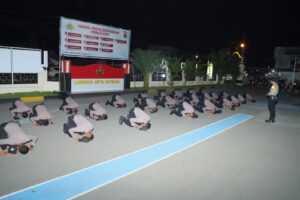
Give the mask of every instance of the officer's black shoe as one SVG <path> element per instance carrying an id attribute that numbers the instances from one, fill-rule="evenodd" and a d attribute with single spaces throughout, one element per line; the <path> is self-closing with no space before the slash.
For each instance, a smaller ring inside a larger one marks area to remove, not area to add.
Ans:
<path id="1" fill-rule="evenodd" d="M 121 115 L 119 119 L 119 124 L 122 125 L 123 121 L 123 117 Z"/>
<path id="2" fill-rule="evenodd" d="M 171 110 L 170 115 L 174 114 L 175 112 L 175 110 Z"/>
<path id="3" fill-rule="evenodd" d="M 138 99 L 134 98 L 133 101 L 133 103 L 138 103 Z"/>
<path id="4" fill-rule="evenodd" d="M 15 119 L 13 120 L 19 120 L 20 118 L 16 116 L 12 117 Z"/>
<path id="5" fill-rule="evenodd" d="M 68 132 L 68 127 L 66 123 L 64 123 L 63 126 L 63 132 L 67 134 Z"/>
<path id="6" fill-rule="evenodd" d="M 85 116 L 89 116 L 89 112 L 88 109 L 85 109 Z"/>
<path id="7" fill-rule="evenodd" d="M 109 101 L 106 101 L 105 105 L 107 106 L 109 103 Z"/>
<path id="8" fill-rule="evenodd" d="M 264 121 L 267 123 L 274 123 L 276 121 L 272 119 L 269 119 Z"/>

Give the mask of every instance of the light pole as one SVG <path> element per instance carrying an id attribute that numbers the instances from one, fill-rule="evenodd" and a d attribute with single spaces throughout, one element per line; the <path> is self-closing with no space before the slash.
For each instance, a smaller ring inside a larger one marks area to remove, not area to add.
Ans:
<path id="1" fill-rule="evenodd" d="M 196 67 L 195 65 L 196 70 L 195 81 L 199 81 L 200 79 L 198 72 L 198 57 L 200 56 L 196 55 L 195 54 L 196 63 Z"/>
<path id="2" fill-rule="evenodd" d="M 241 51 L 241 56 L 240 67 L 240 71 L 242 78 L 244 78 L 245 64 L 245 44 L 243 41 L 240 45 Z"/>

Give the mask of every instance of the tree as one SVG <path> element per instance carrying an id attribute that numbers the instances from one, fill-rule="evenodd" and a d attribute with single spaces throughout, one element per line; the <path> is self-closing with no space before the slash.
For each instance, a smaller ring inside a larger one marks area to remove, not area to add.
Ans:
<path id="1" fill-rule="evenodd" d="M 193 59 L 187 59 L 185 63 L 186 65 L 186 70 L 187 80 L 195 80 L 196 72 L 196 61 Z"/>
<path id="2" fill-rule="evenodd" d="M 178 75 L 181 70 L 181 59 L 177 57 L 171 57 L 167 58 L 167 59 L 169 71 L 170 76 L 171 76 L 169 85 L 172 85 L 173 84 L 173 80 L 175 76 L 179 76 Z"/>
<path id="3" fill-rule="evenodd" d="M 234 77 L 237 77 L 239 73 L 239 67 L 238 65 L 239 61 L 236 57 L 232 55 L 228 49 L 221 49 L 217 51 L 211 50 L 211 51 L 208 57 L 209 61 L 213 63 L 214 69 L 214 73 L 218 75 L 219 79 L 218 82 L 220 82 L 220 78 L 228 74 L 230 74 Z"/>
<path id="4" fill-rule="evenodd" d="M 139 49 L 135 49 L 131 54 L 131 59 L 134 65 L 136 65 L 140 70 L 143 74 L 144 78 L 144 87 L 149 87 L 149 78 L 154 68 L 160 63 L 162 59 L 162 55 L 159 51 L 147 50 Z"/>

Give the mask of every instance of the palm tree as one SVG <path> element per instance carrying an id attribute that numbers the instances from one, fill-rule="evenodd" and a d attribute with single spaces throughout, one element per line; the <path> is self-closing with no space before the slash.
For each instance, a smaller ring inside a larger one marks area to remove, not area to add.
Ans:
<path id="1" fill-rule="evenodd" d="M 137 66 L 143 74 L 144 78 L 144 87 L 149 87 L 149 77 L 151 77 L 151 74 L 154 68 L 160 63 L 162 59 L 162 55 L 159 51 L 147 50 L 139 49 L 135 49 L 131 54 L 131 59 L 133 62 L 133 64 Z"/>
<path id="2" fill-rule="evenodd" d="M 232 55 L 228 49 L 220 49 L 217 51 L 211 50 L 211 51 L 208 57 L 209 61 L 213 63 L 214 69 L 214 73 L 218 75 L 219 79 L 218 78 L 218 83 L 220 83 L 220 77 L 221 79 L 224 75 L 231 74 L 234 78 L 235 76 L 236 78 L 239 73 L 238 59 L 234 56 Z"/>

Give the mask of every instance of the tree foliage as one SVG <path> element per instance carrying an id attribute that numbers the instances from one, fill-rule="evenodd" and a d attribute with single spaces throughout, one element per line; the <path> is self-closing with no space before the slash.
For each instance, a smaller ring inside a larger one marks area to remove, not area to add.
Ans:
<path id="1" fill-rule="evenodd" d="M 135 49 L 131 54 L 131 59 L 134 65 L 138 67 L 143 74 L 144 78 L 144 87 L 148 87 L 149 85 L 149 77 L 151 74 L 154 68 L 160 63 L 162 59 L 162 55 L 159 51 L 147 50 L 139 49 Z"/>
<path id="2" fill-rule="evenodd" d="M 239 74 L 239 59 L 235 56 L 232 55 L 228 49 L 221 49 L 217 51 L 213 50 L 212 49 L 208 57 L 209 61 L 213 63 L 214 69 L 213 69 L 215 74 L 216 74 L 221 78 L 226 75 L 230 74 L 234 77 L 237 77 Z"/>
<path id="3" fill-rule="evenodd" d="M 193 59 L 187 59 L 185 63 L 186 67 L 186 72 L 187 80 L 194 80 L 196 75 L 196 61 Z"/>

